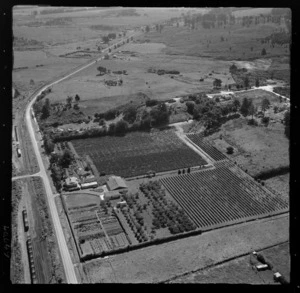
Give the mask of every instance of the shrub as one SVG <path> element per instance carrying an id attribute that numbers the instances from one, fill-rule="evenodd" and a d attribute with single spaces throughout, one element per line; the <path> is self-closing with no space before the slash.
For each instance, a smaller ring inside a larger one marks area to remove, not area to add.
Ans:
<path id="1" fill-rule="evenodd" d="M 261 119 L 261 123 L 265 124 L 267 126 L 269 123 L 270 118 L 268 117 L 262 117 Z"/>
<path id="2" fill-rule="evenodd" d="M 150 99 L 146 101 L 146 105 L 147 107 L 151 107 L 156 105 L 160 102 L 158 100 L 154 99 Z"/>
<path id="3" fill-rule="evenodd" d="M 250 125 L 257 126 L 258 124 L 256 120 L 255 119 L 251 119 L 247 121 L 249 122 L 246 124 Z"/>

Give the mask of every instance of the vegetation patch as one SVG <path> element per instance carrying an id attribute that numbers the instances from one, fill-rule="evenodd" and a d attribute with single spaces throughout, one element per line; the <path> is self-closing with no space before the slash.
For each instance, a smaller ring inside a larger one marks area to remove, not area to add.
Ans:
<path id="1" fill-rule="evenodd" d="M 164 131 L 155 131 L 151 133 L 143 132 L 136 132 L 130 133 L 123 137 L 112 137 L 108 136 L 99 138 L 80 140 L 73 140 L 72 143 L 79 155 L 83 156 L 87 154 L 91 157 L 99 172 L 103 172 L 107 174 L 112 174 L 119 175 L 126 178 L 145 174 L 152 169 L 156 172 L 160 172 L 185 168 L 207 164 L 199 155 L 187 146 L 171 131 L 166 130 Z"/>
<path id="2" fill-rule="evenodd" d="M 262 215 L 277 213 L 288 208 L 288 202 L 283 200 L 278 196 L 274 196 L 263 188 L 252 179 L 243 174 L 236 166 L 230 167 L 219 167 L 213 170 L 208 170 L 200 172 L 165 178 L 160 179 L 162 184 L 199 228 L 203 229 L 207 229 L 229 223 L 242 221 L 247 219 L 258 218 Z"/>

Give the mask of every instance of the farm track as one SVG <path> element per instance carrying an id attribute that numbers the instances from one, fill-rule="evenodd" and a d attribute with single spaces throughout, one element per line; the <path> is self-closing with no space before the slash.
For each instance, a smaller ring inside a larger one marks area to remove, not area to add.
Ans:
<path id="1" fill-rule="evenodd" d="M 288 203 L 284 201 L 279 197 L 269 193 L 252 179 L 240 175 L 237 170 L 233 171 L 226 167 L 219 167 L 213 170 L 210 170 L 166 178 L 160 180 L 163 185 L 171 195 L 179 204 L 200 229 L 207 230 L 221 226 L 259 218 L 288 211 Z"/>

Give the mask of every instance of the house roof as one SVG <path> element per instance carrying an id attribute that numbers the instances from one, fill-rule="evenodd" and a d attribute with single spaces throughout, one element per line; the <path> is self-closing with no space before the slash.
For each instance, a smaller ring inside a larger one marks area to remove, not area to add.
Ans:
<path id="1" fill-rule="evenodd" d="M 78 182 L 78 178 L 74 177 L 67 177 L 65 181 L 67 185 L 73 184 L 77 184 Z"/>
<path id="2" fill-rule="evenodd" d="M 107 182 L 107 185 L 110 191 L 122 188 L 128 188 L 125 182 L 121 177 L 117 176 L 113 176 L 109 177 L 109 178 Z"/>

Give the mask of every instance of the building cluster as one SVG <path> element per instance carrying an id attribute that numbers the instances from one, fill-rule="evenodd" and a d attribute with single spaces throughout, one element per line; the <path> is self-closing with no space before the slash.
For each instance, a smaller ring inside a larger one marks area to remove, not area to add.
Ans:
<path id="1" fill-rule="evenodd" d="M 113 200 L 120 199 L 121 195 L 121 193 L 120 192 L 128 189 L 128 187 L 124 179 L 118 176 L 110 176 L 107 181 L 106 184 L 106 190 L 103 195 L 102 199 L 105 200 Z M 98 184 L 93 174 L 86 177 L 81 179 L 80 179 L 74 176 L 68 177 L 65 179 L 64 184 L 64 189 L 67 191 L 74 191 L 82 189 L 94 188 L 98 187 Z M 122 202 L 118 203 L 122 205 Z"/>

